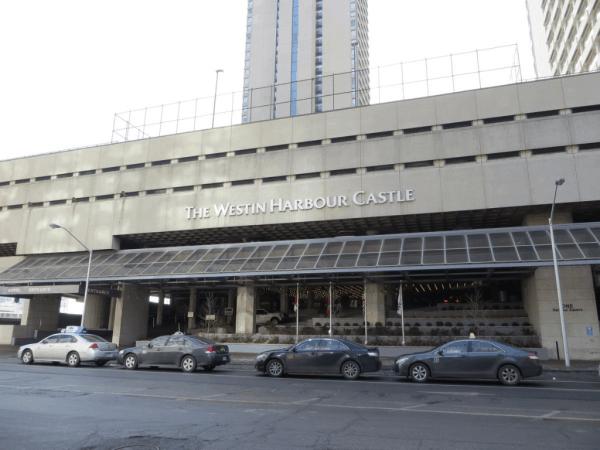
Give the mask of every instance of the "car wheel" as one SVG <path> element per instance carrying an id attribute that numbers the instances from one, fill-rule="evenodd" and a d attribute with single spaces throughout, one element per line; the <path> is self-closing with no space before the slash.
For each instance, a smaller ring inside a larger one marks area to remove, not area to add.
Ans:
<path id="1" fill-rule="evenodd" d="M 124 361 L 124 365 L 126 369 L 134 370 L 138 367 L 138 363 L 137 358 L 134 354 L 130 354 L 125 357 Z"/>
<path id="2" fill-rule="evenodd" d="M 280 320 L 278 318 L 274 317 L 270 320 L 271 323 L 276 325 L 280 323 Z"/>
<path id="3" fill-rule="evenodd" d="M 360 368 L 358 364 L 354 361 L 348 361 L 342 365 L 341 371 L 343 375 L 346 379 L 353 380 L 357 379 L 359 377 L 360 373 Z"/>
<path id="4" fill-rule="evenodd" d="M 102 367 L 108 362 L 106 361 L 96 361 L 95 363 L 98 367 Z"/>
<path id="5" fill-rule="evenodd" d="M 32 350 L 25 350 L 23 353 L 21 358 L 23 363 L 28 364 L 34 363 L 33 362 L 33 355 L 31 351 Z"/>
<path id="6" fill-rule="evenodd" d="M 425 364 L 419 363 L 413 365 L 410 369 L 409 375 L 412 380 L 419 383 L 423 383 L 427 382 L 430 376 L 430 372 L 428 367 Z"/>
<path id="7" fill-rule="evenodd" d="M 283 364 L 280 360 L 276 359 L 273 359 L 268 362 L 267 366 L 267 370 L 266 370 L 269 376 L 274 377 L 279 377 L 283 376 L 284 371 L 283 368 Z"/>
<path id="8" fill-rule="evenodd" d="M 506 365 L 501 367 L 498 373 L 498 379 L 505 385 L 512 386 L 516 385 L 520 382 L 521 378 L 520 372 L 518 368 L 512 365 Z"/>
<path id="9" fill-rule="evenodd" d="M 76 367 L 80 365 L 80 358 L 77 352 L 72 352 L 68 354 L 67 358 L 67 362 L 70 367 Z"/>
<path id="10" fill-rule="evenodd" d="M 193 357 L 188 355 L 183 358 L 181 362 L 181 367 L 184 372 L 194 372 L 196 368 L 196 361 Z"/>
<path id="11" fill-rule="evenodd" d="M 204 370 L 209 372 L 213 370 L 217 366 L 213 365 L 205 365 L 201 367 L 204 369 Z"/>

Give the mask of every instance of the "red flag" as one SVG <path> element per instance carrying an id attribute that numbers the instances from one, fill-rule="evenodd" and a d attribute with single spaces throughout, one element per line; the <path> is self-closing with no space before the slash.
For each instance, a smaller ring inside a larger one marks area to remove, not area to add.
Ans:
<path id="1" fill-rule="evenodd" d="M 297 312 L 298 310 L 298 305 L 299 289 L 297 289 L 295 298 L 294 303 L 294 311 Z"/>

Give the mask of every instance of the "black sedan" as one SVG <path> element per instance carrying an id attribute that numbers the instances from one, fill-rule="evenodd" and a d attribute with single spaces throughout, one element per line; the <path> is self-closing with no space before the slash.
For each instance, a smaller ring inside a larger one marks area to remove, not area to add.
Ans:
<path id="1" fill-rule="evenodd" d="M 379 371 L 382 366 L 377 348 L 367 348 L 360 345 L 343 339 L 317 338 L 302 341 L 295 345 L 287 348 L 267 351 L 259 354 L 255 361 L 255 369 L 274 377 L 280 377 L 287 373 L 310 374 L 341 374 L 346 378 L 352 380 L 357 378 L 362 373 Z"/>
<path id="2" fill-rule="evenodd" d="M 205 338 L 197 336 L 187 336 L 176 334 L 177 335 L 157 337 L 145 345 L 121 350 L 117 362 L 132 370 L 142 365 L 149 366 L 174 366 L 179 367 L 185 372 L 194 372 L 198 365 L 207 371 L 211 371 L 217 366 L 226 364 L 230 362 L 230 358 L 228 346 L 215 343 Z"/>
<path id="3" fill-rule="evenodd" d="M 409 377 L 414 381 L 423 383 L 432 378 L 466 378 L 499 379 L 503 384 L 512 386 L 518 384 L 522 379 L 542 375 L 542 366 L 535 351 L 523 350 L 494 341 L 478 339 L 468 339 L 451 342 L 427 352 L 400 356 L 395 362 L 394 371 L 398 376 Z"/>

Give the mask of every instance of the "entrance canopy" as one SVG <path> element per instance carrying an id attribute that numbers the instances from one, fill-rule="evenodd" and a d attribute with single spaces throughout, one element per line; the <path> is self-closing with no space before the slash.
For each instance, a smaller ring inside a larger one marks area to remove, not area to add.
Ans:
<path id="1" fill-rule="evenodd" d="M 97 282 L 230 277 L 293 276 L 324 273 L 333 274 L 390 271 L 450 270 L 464 268 L 536 267 L 552 264 L 552 252 L 548 226 L 527 227 L 368 236 L 288 241 L 196 246 L 187 247 L 94 252 L 90 279 Z M 87 272 L 88 254 L 31 256 L 0 274 L 0 285 L 49 282 L 78 282 L 84 280 Z M 600 264 L 600 223 L 555 225 L 557 257 L 562 264 Z"/>

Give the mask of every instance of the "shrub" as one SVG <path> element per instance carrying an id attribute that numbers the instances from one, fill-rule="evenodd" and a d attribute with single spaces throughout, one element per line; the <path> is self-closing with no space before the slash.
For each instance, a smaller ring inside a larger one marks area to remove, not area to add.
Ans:
<path id="1" fill-rule="evenodd" d="M 394 325 L 393 324 L 391 321 L 387 321 L 386 324 L 386 326 L 390 327 Z"/>
<path id="2" fill-rule="evenodd" d="M 512 322 L 512 326 L 518 326 L 520 325 L 516 322 Z"/>
<path id="3" fill-rule="evenodd" d="M 436 326 L 440 327 L 443 326 L 443 321 L 436 321 Z"/>
<path id="4" fill-rule="evenodd" d="M 269 334 L 273 334 L 277 333 L 278 328 L 276 324 L 272 322 L 268 322 L 268 323 L 264 325 L 265 328 Z"/>
<path id="5" fill-rule="evenodd" d="M 455 309 L 454 306 L 449 306 L 448 309 L 450 310 L 454 310 Z"/>
<path id="6" fill-rule="evenodd" d="M 525 336 L 535 336 L 536 334 L 535 330 L 533 328 L 527 327 L 522 327 L 521 331 L 524 337 Z"/>
<path id="7" fill-rule="evenodd" d="M 468 323 L 469 328 L 470 327 L 474 327 L 476 325 L 473 323 Z"/>
<path id="8" fill-rule="evenodd" d="M 443 311 L 445 311 L 449 308 L 446 307 L 442 307 L 441 310 Z"/>
<path id="9" fill-rule="evenodd" d="M 414 325 L 414 327 L 419 327 L 422 325 L 420 323 L 416 322 Z"/>
<path id="10" fill-rule="evenodd" d="M 503 322 L 501 326 L 509 326 L 508 323 L 505 322 L 504 324 Z"/>
<path id="11" fill-rule="evenodd" d="M 279 343 L 279 337 L 277 336 L 272 336 L 268 338 L 267 343 L 270 344 L 275 344 Z"/>
<path id="12" fill-rule="evenodd" d="M 410 323 L 406 322 L 405 324 L 404 322 L 404 327 L 409 327 L 412 325 Z"/>
<path id="13" fill-rule="evenodd" d="M 452 323 L 450 322 L 446 322 L 445 321 L 444 326 L 448 327 L 452 326 Z"/>
<path id="14" fill-rule="evenodd" d="M 418 336 L 422 335 L 421 331 L 420 330 L 417 326 L 413 326 L 409 328 L 408 333 L 409 335 L 414 336 Z"/>
<path id="15" fill-rule="evenodd" d="M 460 332 L 461 328 L 455 327 L 454 326 L 451 330 L 451 335 L 454 336 L 460 336 Z"/>
<path id="16" fill-rule="evenodd" d="M 295 342 L 295 337 L 290 336 L 286 336 L 285 338 L 280 341 L 280 343 L 285 344 L 294 344 Z"/>
<path id="17" fill-rule="evenodd" d="M 433 324 L 429 322 L 425 324 L 427 325 L 425 326 L 431 327 L 432 325 Z"/>
<path id="18" fill-rule="evenodd" d="M 320 322 L 316 322 L 314 326 L 317 327 L 321 327 L 322 326 Z"/>
<path id="19" fill-rule="evenodd" d="M 343 326 L 349 327 L 350 325 L 351 324 L 347 322 L 343 324 L 345 325 Z"/>
<path id="20" fill-rule="evenodd" d="M 524 326 L 530 326 L 532 325 L 528 322 L 524 322 L 523 325 Z"/>
<path id="21" fill-rule="evenodd" d="M 307 327 L 303 327 L 300 331 L 300 334 L 305 335 L 311 335 L 315 334 L 315 330 L 314 328 L 310 326 L 305 326 Z"/>
<path id="22" fill-rule="evenodd" d="M 495 325 L 495 323 L 489 323 L 489 326 L 494 327 Z"/>
<path id="23" fill-rule="evenodd" d="M 464 326 L 463 323 L 459 322 L 456 324 L 459 328 L 460 327 Z"/>
<path id="24" fill-rule="evenodd" d="M 439 330 L 440 332 L 439 328 L 435 328 L 431 330 L 430 331 L 430 336 L 438 336 L 439 334 Z"/>
<path id="25" fill-rule="evenodd" d="M 485 323 L 479 323 L 479 327 L 480 326 L 484 327 L 485 325 Z"/>
<path id="26" fill-rule="evenodd" d="M 383 327 L 383 324 L 380 322 L 376 322 L 375 326 L 378 327 Z"/>
<path id="27" fill-rule="evenodd" d="M 341 326 L 341 323 L 340 322 L 336 322 L 334 325 L 337 327 Z"/>
<path id="28" fill-rule="evenodd" d="M 355 322 L 355 324 L 354 322 L 352 326 L 356 326 L 354 327 L 359 326 L 359 324 Z"/>

